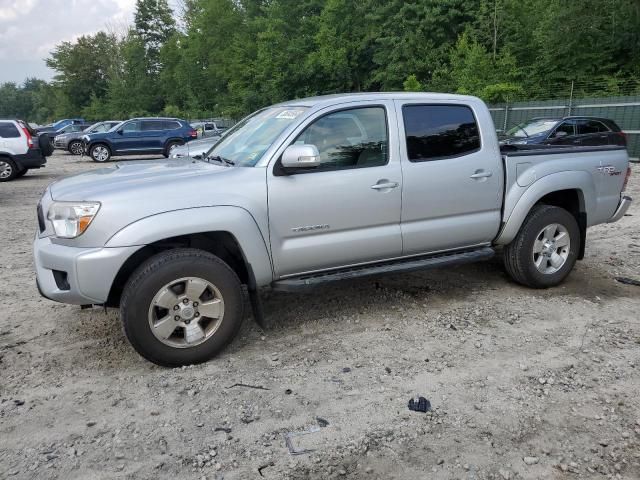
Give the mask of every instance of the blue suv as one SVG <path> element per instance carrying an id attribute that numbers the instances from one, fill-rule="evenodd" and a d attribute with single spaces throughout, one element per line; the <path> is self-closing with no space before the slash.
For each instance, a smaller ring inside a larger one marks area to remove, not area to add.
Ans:
<path id="1" fill-rule="evenodd" d="M 107 162 L 112 156 L 123 155 L 156 154 L 161 153 L 168 158 L 172 149 L 193 139 L 197 138 L 197 131 L 186 121 L 174 118 L 135 118 L 120 123 L 107 132 L 97 133 L 82 136 L 85 151 L 95 162 Z"/>

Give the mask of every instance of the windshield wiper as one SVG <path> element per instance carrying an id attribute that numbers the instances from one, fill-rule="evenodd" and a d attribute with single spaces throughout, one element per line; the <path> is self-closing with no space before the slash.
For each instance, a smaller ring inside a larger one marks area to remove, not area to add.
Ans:
<path id="1" fill-rule="evenodd" d="M 224 164 L 231 166 L 235 166 L 235 162 L 229 159 L 222 157 L 218 155 L 214 155 L 210 156 L 205 157 L 208 161 L 211 160 L 215 161 L 219 163 Z"/>

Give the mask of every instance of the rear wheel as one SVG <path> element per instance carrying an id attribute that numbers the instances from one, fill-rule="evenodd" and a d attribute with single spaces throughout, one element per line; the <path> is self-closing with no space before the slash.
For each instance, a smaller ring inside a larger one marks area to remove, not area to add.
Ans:
<path id="1" fill-rule="evenodd" d="M 230 343 L 239 330 L 243 319 L 244 300 L 240 282 L 234 271 L 219 258 L 207 252 L 194 249 L 175 249 L 158 254 L 147 261 L 134 272 L 124 288 L 120 309 L 125 334 L 138 353 L 148 360 L 159 365 L 172 367 L 208 361 Z"/>
<path id="2" fill-rule="evenodd" d="M 92 159 L 97 162 L 101 163 L 106 162 L 110 159 L 111 153 L 109 149 L 106 145 L 102 144 L 96 144 L 91 147 L 89 153 Z"/>
<path id="3" fill-rule="evenodd" d="M 83 152 L 83 145 L 82 141 L 73 141 L 69 143 L 68 150 L 69 152 L 74 155 L 81 155 Z"/>
<path id="4" fill-rule="evenodd" d="M 14 161 L 9 158 L 5 157 L 0 157 L 0 182 L 5 182 L 10 181 L 16 178 L 19 174 L 19 170 L 16 165 Z"/>
<path id="5" fill-rule="evenodd" d="M 565 279 L 573 268 L 577 259 L 581 241 L 579 226 L 574 216 L 566 210 L 559 207 L 546 205 L 536 205 L 532 209 L 514 240 L 504 248 L 504 261 L 507 272 L 517 282 L 533 288 L 545 288 L 557 285 Z"/>

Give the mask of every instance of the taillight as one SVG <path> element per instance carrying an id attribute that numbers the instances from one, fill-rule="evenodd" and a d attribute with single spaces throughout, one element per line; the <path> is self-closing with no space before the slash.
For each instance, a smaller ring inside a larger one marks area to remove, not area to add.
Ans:
<path id="1" fill-rule="evenodd" d="M 28 148 L 34 148 L 34 145 L 32 137 L 27 128 L 21 125 L 20 127 L 26 136 L 27 140 Z"/>
<path id="2" fill-rule="evenodd" d="M 197 132 L 196 130 L 192 130 L 189 132 L 189 136 L 192 138 L 197 138 Z"/>
<path id="3" fill-rule="evenodd" d="M 625 146 L 627 143 L 627 136 L 625 132 L 621 131 L 619 132 L 617 132 L 623 139 Z"/>
<path id="4" fill-rule="evenodd" d="M 622 191 L 625 191 L 630 177 L 631 175 L 631 168 L 632 167 L 628 166 L 627 171 L 625 177 L 624 183 L 623 184 Z"/>

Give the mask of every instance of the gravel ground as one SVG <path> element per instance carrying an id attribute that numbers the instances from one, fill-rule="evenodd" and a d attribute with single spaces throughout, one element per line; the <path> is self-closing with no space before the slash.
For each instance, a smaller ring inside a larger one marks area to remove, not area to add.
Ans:
<path id="1" fill-rule="evenodd" d="M 272 326 L 264 332 L 248 316 L 238 337 L 222 355 L 207 364 L 179 369 L 158 368 L 139 357 L 123 338 L 117 312 L 55 304 L 37 295 L 30 245 L 36 223 L 35 206 L 46 185 L 61 176 L 94 168 L 98 165 L 64 154 L 55 154 L 45 170 L 30 172 L 24 178 L 0 185 L 0 281 L 2 300 L 0 323 L 0 478 L 43 479 L 107 478 L 202 479 L 354 478 L 509 479 L 640 478 L 640 287 L 620 284 L 614 276 L 640 278 L 640 208 L 637 201 L 622 221 L 589 229 L 587 255 L 562 287 L 536 292 L 516 285 L 507 278 L 499 260 L 469 266 L 341 284 L 300 295 L 265 293 L 265 313 Z M 312 429 L 312 433 L 294 438 L 295 445 L 314 451 L 292 457 L 286 448 L 284 434 Z M 427 414 L 408 411 L 407 402 L 417 393 L 429 399 L 434 409 Z M 640 200 L 640 168 L 636 164 L 629 191 Z"/>

